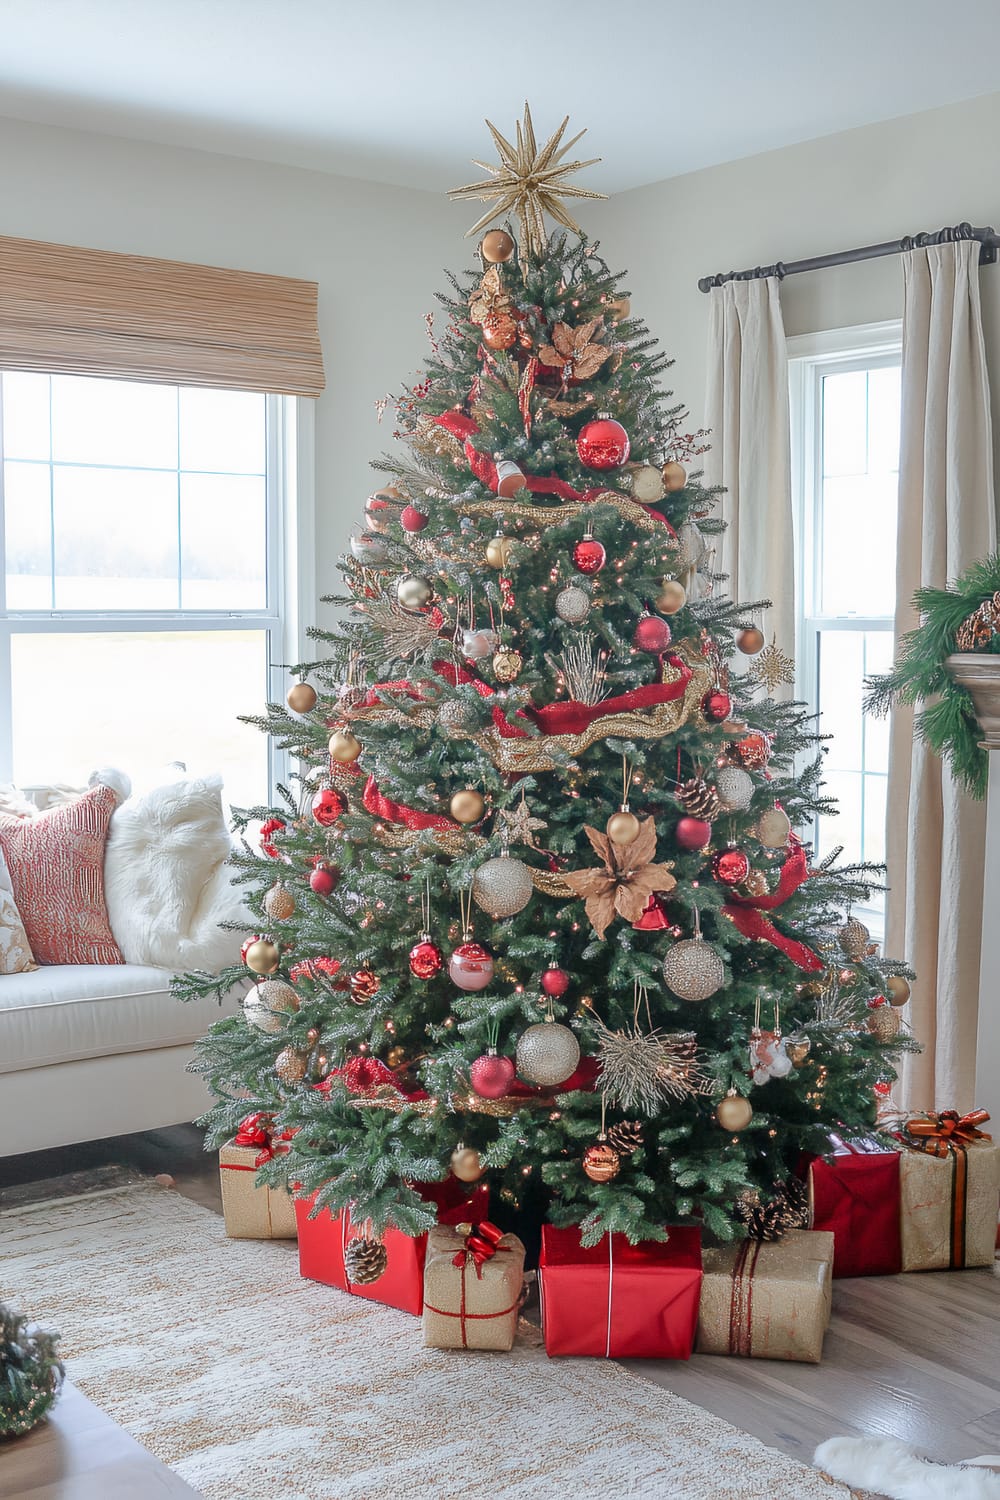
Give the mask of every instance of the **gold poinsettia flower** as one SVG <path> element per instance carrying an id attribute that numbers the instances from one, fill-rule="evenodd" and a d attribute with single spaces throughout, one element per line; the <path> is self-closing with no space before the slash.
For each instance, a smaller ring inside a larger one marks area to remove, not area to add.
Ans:
<path id="1" fill-rule="evenodd" d="M 492 266 L 484 275 L 479 285 L 469 296 L 469 316 L 472 323 L 481 324 L 490 313 L 496 313 L 508 311 L 512 302 L 509 295 L 504 291 L 498 266 Z"/>
<path id="2" fill-rule="evenodd" d="M 543 346 L 539 351 L 538 357 L 541 364 L 561 370 L 564 384 L 571 379 L 584 380 L 593 376 L 613 351 L 610 347 L 594 341 L 594 334 L 603 321 L 598 317 L 574 328 L 563 322 L 555 323 L 552 334 L 552 343 Z"/>
<path id="3" fill-rule="evenodd" d="M 668 893 L 676 886 L 671 864 L 652 863 L 656 850 L 655 820 L 650 816 L 640 824 L 640 831 L 629 844 L 616 845 L 605 835 L 586 824 L 584 829 L 592 846 L 603 863 L 600 867 L 562 874 L 562 879 L 576 894 L 585 898 L 585 910 L 599 938 L 603 939 L 608 927 L 617 915 L 632 923 L 639 920 L 653 892 Z"/>

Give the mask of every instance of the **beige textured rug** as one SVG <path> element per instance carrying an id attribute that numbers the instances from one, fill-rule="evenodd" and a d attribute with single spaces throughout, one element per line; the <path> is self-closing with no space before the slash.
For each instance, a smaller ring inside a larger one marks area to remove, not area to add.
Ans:
<path id="1" fill-rule="evenodd" d="M 0 1293 L 61 1328 L 69 1374 L 89 1397 L 210 1500 L 465 1500 L 472 1493 L 503 1500 L 536 1495 L 673 1500 L 833 1500 L 849 1493 L 709 1413 L 605 1361 L 547 1360 L 538 1332 L 525 1323 L 512 1355 L 424 1349 L 420 1320 L 299 1278 L 295 1242 L 228 1242 L 220 1217 L 165 1189 L 145 1184 L 10 1208 L 0 1218 Z"/>

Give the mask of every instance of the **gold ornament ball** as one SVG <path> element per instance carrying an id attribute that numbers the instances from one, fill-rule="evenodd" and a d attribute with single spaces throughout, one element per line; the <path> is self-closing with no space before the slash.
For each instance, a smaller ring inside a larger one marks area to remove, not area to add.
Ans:
<path id="1" fill-rule="evenodd" d="M 755 655 L 761 651 L 765 643 L 765 638 L 762 632 L 756 627 L 748 627 L 740 632 L 735 640 L 739 650 L 746 655 Z"/>
<path id="2" fill-rule="evenodd" d="M 764 846 L 770 848 L 784 848 L 787 843 L 791 825 L 787 816 L 780 808 L 773 808 L 761 815 L 756 826 L 757 837 Z"/>
<path id="3" fill-rule="evenodd" d="M 630 486 L 632 497 L 640 504 L 651 505 L 662 499 L 665 492 L 662 474 L 657 468 L 649 464 L 638 464 L 630 471 Z"/>
<path id="4" fill-rule="evenodd" d="M 266 894 L 263 902 L 264 908 L 269 918 L 278 921 L 288 920 L 295 913 L 296 907 L 293 896 L 282 882 L 278 881 Z"/>
<path id="5" fill-rule="evenodd" d="M 621 1168 L 621 1158 L 619 1152 L 606 1141 L 600 1141 L 586 1148 L 583 1158 L 583 1169 L 588 1178 L 599 1183 L 609 1182 L 617 1176 Z"/>
<path id="6" fill-rule="evenodd" d="M 512 553 L 513 545 L 511 538 L 501 535 L 496 535 L 489 540 L 486 549 L 486 561 L 492 567 L 499 570 L 507 567 Z"/>
<path id="7" fill-rule="evenodd" d="M 523 657 L 518 650 L 508 647 L 501 647 L 495 652 L 492 663 L 494 672 L 499 682 L 506 683 L 515 681 L 521 672 L 523 665 Z"/>
<path id="8" fill-rule="evenodd" d="M 308 1055 L 293 1047 L 286 1047 L 279 1052 L 274 1065 L 276 1074 L 280 1082 L 287 1087 L 295 1087 L 305 1079 L 308 1063 Z"/>
<path id="9" fill-rule="evenodd" d="M 736 1133 L 746 1128 L 753 1120 L 753 1110 L 749 1101 L 743 1095 L 731 1094 L 723 1098 L 716 1107 L 716 1116 L 722 1128 L 731 1133 Z"/>
<path id="10" fill-rule="evenodd" d="M 486 807 L 485 800 L 481 793 L 473 789 L 465 789 L 453 794 L 449 804 L 450 815 L 458 822 L 464 824 L 473 824 L 479 822 L 485 814 Z"/>
<path id="11" fill-rule="evenodd" d="M 674 580 L 664 580 L 660 593 L 656 601 L 656 607 L 659 613 L 670 615 L 677 613 L 684 607 L 687 601 L 687 593 L 683 585 Z"/>
<path id="12" fill-rule="evenodd" d="M 887 999 L 892 1007 L 902 1007 L 908 1002 L 911 992 L 909 983 L 903 976 L 893 975 L 888 977 L 885 984 L 885 991 Z"/>
<path id="13" fill-rule="evenodd" d="M 303 714 L 310 712 L 315 706 L 317 699 L 317 694 L 315 690 L 309 683 L 301 682 L 293 685 L 289 690 L 286 696 L 287 705 L 293 712 Z"/>
<path id="14" fill-rule="evenodd" d="M 885 1004 L 870 1011 L 867 1020 L 867 1027 L 880 1041 L 887 1042 L 892 1041 L 900 1031 L 901 1025 L 901 1019 L 898 1009 Z"/>
<path id="15" fill-rule="evenodd" d="M 811 1048 L 811 1044 L 809 1038 L 803 1038 L 796 1040 L 789 1040 L 786 1044 L 786 1052 L 794 1067 L 799 1068 L 809 1055 Z"/>
<path id="16" fill-rule="evenodd" d="M 298 996 L 291 986 L 280 980 L 265 979 L 252 988 L 243 1001 L 244 1018 L 251 1027 L 268 1034 L 277 1034 L 284 1030 L 287 1016 L 296 1012 L 299 1007 Z"/>
<path id="17" fill-rule="evenodd" d="M 328 748 L 331 759 L 339 763 L 351 763 L 357 760 L 362 751 L 362 744 L 349 729 L 339 729 L 332 734 L 328 742 Z"/>
<path id="18" fill-rule="evenodd" d="M 516 248 L 515 241 L 504 229 L 492 229 L 484 236 L 480 246 L 480 252 L 484 261 L 493 264 L 505 263 L 511 259 Z"/>
<path id="19" fill-rule="evenodd" d="M 406 1052 L 404 1047 L 397 1044 L 390 1049 L 386 1056 L 386 1062 L 389 1067 L 395 1069 L 400 1067 L 406 1060 Z"/>
<path id="20" fill-rule="evenodd" d="M 631 306 L 629 297 L 622 297 L 611 299 L 605 304 L 606 313 L 616 322 L 624 321 L 630 314 Z"/>
<path id="21" fill-rule="evenodd" d="M 866 926 L 855 918 L 849 918 L 839 932 L 838 937 L 840 947 L 845 956 L 852 962 L 860 962 L 865 958 L 871 940 L 869 931 Z"/>
<path id="22" fill-rule="evenodd" d="M 467 1183 L 473 1183 L 479 1181 L 485 1173 L 485 1167 L 478 1152 L 472 1148 L 460 1146 L 453 1152 L 450 1162 L 450 1168 L 453 1175 L 460 1181 Z"/>
<path id="23" fill-rule="evenodd" d="M 606 833 L 611 842 L 618 845 L 626 845 L 632 842 L 638 835 L 640 831 L 640 821 L 629 809 L 623 809 L 610 816 L 606 825 Z"/>
<path id="24" fill-rule="evenodd" d="M 417 610 L 423 608 L 430 600 L 433 594 L 433 589 L 429 581 L 424 576 L 413 574 L 406 574 L 398 581 L 396 591 L 399 604 L 404 608 L 410 610 Z"/>
<path id="25" fill-rule="evenodd" d="M 661 472 L 665 490 L 670 493 L 683 489 L 687 481 L 687 473 L 681 464 L 674 461 L 671 461 L 663 465 Z"/>
<path id="26" fill-rule="evenodd" d="M 277 945 L 265 938 L 260 938 L 249 946 L 246 952 L 245 959 L 247 967 L 257 974 L 273 974 L 279 968 L 280 954 Z"/>

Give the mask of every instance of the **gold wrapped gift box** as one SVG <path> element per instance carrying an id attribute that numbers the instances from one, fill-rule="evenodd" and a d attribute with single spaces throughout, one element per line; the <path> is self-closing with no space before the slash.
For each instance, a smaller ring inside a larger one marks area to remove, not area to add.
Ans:
<path id="1" fill-rule="evenodd" d="M 466 1243 L 473 1237 L 461 1231 L 470 1228 L 440 1225 L 429 1230 L 425 1265 L 423 1321 L 425 1345 L 438 1348 L 466 1348 L 510 1351 L 515 1338 L 523 1288 L 525 1247 L 517 1236 L 507 1233 L 497 1239 L 493 1255 L 478 1262 Z"/>
<path id="2" fill-rule="evenodd" d="M 255 1180 L 261 1154 L 260 1147 L 237 1145 L 231 1140 L 219 1149 L 220 1177 L 226 1235 L 233 1238 L 266 1239 L 297 1238 L 297 1229 L 293 1201 L 286 1188 L 257 1186 Z M 280 1152 L 281 1146 L 276 1144 L 274 1150 Z"/>
<path id="3" fill-rule="evenodd" d="M 911 1147 L 903 1150 L 900 1159 L 902 1267 L 906 1272 L 953 1269 L 992 1265 L 995 1257 L 1000 1189 L 1000 1147 L 988 1138 L 948 1146 L 943 1155 Z"/>
<path id="4" fill-rule="evenodd" d="M 704 1250 L 697 1352 L 813 1363 L 821 1362 L 824 1334 L 831 1318 L 834 1234 L 827 1231 L 792 1230 L 775 1243 L 752 1241 Z"/>

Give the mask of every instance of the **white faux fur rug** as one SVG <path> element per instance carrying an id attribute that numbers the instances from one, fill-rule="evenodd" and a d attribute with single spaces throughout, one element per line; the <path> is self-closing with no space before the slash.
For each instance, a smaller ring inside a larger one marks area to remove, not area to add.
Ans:
<path id="1" fill-rule="evenodd" d="M 887 1500 L 1000 1500 L 1000 1458 L 985 1456 L 961 1465 L 942 1465 L 925 1460 L 903 1443 L 893 1439 L 833 1437 L 816 1449 L 815 1462 L 822 1470 L 849 1484 L 883 1492 Z"/>
<path id="2" fill-rule="evenodd" d="M 419 1319 L 300 1279 L 294 1242 L 228 1241 L 221 1218 L 174 1193 L 145 1184 L 12 1208 L 0 1217 L 0 1293 L 61 1329 L 69 1374 L 87 1395 L 209 1500 L 466 1500 L 472 1492 L 503 1500 L 540 1495 L 680 1500 L 846 1500 L 847 1490 L 686 1401 L 601 1360 L 547 1360 L 538 1332 L 525 1323 L 512 1355 L 427 1350 Z"/>

